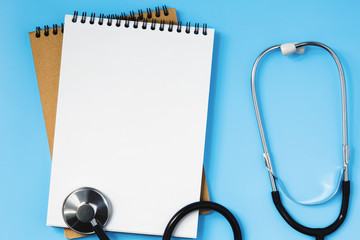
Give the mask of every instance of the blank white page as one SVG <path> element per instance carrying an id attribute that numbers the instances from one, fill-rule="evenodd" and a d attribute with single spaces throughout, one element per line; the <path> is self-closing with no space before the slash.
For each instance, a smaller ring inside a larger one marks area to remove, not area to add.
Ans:
<path id="1" fill-rule="evenodd" d="M 142 22 L 137 29 L 133 27 L 133 21 L 127 29 L 122 19 L 120 28 L 115 25 L 115 19 L 109 27 L 105 17 L 103 25 L 98 25 L 98 18 L 92 26 L 88 17 L 83 25 L 79 20 L 73 24 L 71 15 L 66 15 L 65 20 L 55 133 L 48 211 L 47 226 L 66 227 L 62 217 L 62 204 L 67 195 L 76 189 L 84 186 L 96 188 L 107 196 L 112 205 L 112 215 L 104 230 L 110 231 L 157 235 L 162 235 L 169 220 L 181 207 L 200 199 L 202 168 L 203 161 L 214 33 L 214 29 L 207 29 L 207 35 L 202 35 L 202 27 L 198 34 L 194 34 L 194 26 L 187 34 L 183 25 L 181 33 L 176 32 L 176 25 L 171 33 L 166 24 L 164 32 L 159 30 L 160 24 L 156 24 L 156 30 L 150 30 L 151 23 L 147 23 L 147 30 L 142 29 Z M 198 213 L 193 213 L 186 218 L 175 232 L 174 236 L 196 238 Z"/>

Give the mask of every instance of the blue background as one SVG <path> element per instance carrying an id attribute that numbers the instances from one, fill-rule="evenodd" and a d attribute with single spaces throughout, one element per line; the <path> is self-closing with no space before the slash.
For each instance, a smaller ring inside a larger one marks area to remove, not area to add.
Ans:
<path id="1" fill-rule="evenodd" d="M 150 8 L 167 4 L 168 8 L 176 7 L 180 21 L 207 22 L 209 26 L 216 29 L 214 49 L 205 162 L 211 199 L 226 206 L 238 217 L 245 239 L 253 240 L 266 239 L 312 239 L 291 229 L 279 215 L 272 204 L 270 184 L 262 157 L 262 148 L 252 103 L 250 84 L 250 74 L 253 62 L 260 52 L 271 45 L 288 42 L 315 41 L 324 42 L 335 50 L 343 64 L 346 77 L 347 89 L 350 156 L 350 177 L 352 184 L 349 215 L 342 227 L 327 239 L 356 239 L 360 222 L 359 196 L 359 157 L 357 152 L 360 142 L 359 124 L 360 120 L 359 102 L 360 94 L 360 58 L 359 1 L 290 1 L 244 0 L 160 1 L 152 0 L 128 1 L 100 0 L 62 1 L 49 1 L 1 0 L 0 45 L 0 173 L 1 239 L 64 239 L 63 230 L 46 226 L 46 218 L 51 162 L 36 77 L 28 34 L 38 26 L 62 22 L 65 14 L 72 14 L 74 10 L 101 13 L 110 13 Z M 342 163 L 342 144 L 340 86 L 336 67 L 330 56 L 323 50 L 309 47 L 304 55 L 284 57 L 278 52 L 264 59 L 257 74 L 258 94 L 275 171 L 295 198 L 302 201 L 315 200 L 331 194 Z M 309 226 L 318 227 L 327 225 L 337 218 L 341 199 L 339 194 L 327 204 L 314 207 L 303 207 L 292 203 L 282 194 L 284 202 L 296 219 Z M 233 239 L 230 227 L 219 214 L 212 213 L 200 217 L 198 239 Z M 159 237 L 114 233 L 109 233 L 111 239 L 161 239 Z M 86 239 L 97 239 L 94 235 Z"/>

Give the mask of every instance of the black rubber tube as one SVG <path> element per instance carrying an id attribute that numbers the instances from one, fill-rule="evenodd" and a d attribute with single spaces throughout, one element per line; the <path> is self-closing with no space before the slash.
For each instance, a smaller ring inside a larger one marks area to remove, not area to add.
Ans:
<path id="1" fill-rule="evenodd" d="M 349 202 L 350 190 L 350 181 L 343 181 L 342 184 L 343 189 L 342 202 L 340 212 L 338 217 L 332 224 L 327 227 L 323 228 L 311 228 L 303 226 L 293 219 L 284 207 L 281 201 L 280 196 L 278 191 L 273 191 L 272 194 L 273 201 L 277 209 L 286 222 L 293 228 L 299 232 L 316 238 L 316 240 L 324 240 L 326 236 L 334 232 L 341 226 L 345 219 L 347 214 Z"/>
<path id="2" fill-rule="evenodd" d="M 104 231 L 101 225 L 102 224 L 98 222 L 98 224 L 94 226 L 93 225 L 93 229 L 100 240 L 110 240 Z"/>
<path id="3" fill-rule="evenodd" d="M 242 239 L 241 234 L 241 230 L 238 222 L 232 213 L 227 209 L 221 205 L 213 202 L 203 201 L 199 201 L 201 202 L 196 202 L 188 205 L 179 210 L 172 218 L 169 222 L 164 232 L 162 240 L 170 240 L 173 232 L 176 226 L 180 221 L 182 219 L 188 214 L 196 210 L 206 209 L 211 210 L 218 212 L 224 216 L 230 224 L 233 231 L 234 236 L 234 240 L 240 240 Z"/>

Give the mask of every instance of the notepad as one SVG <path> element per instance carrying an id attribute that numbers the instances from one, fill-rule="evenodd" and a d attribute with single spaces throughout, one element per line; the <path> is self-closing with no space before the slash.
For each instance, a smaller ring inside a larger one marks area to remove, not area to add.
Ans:
<path id="1" fill-rule="evenodd" d="M 162 235 L 168 221 L 183 205 L 200 200 L 201 181 L 206 129 L 207 110 L 210 79 L 214 30 L 187 26 L 172 27 L 163 23 L 142 23 L 127 21 L 120 21 L 116 19 L 105 19 L 102 25 L 98 24 L 99 19 L 95 18 L 95 24 L 89 24 L 89 17 L 84 24 L 79 21 L 72 22 L 73 16 L 68 14 L 65 18 L 65 29 L 63 43 L 53 154 L 47 224 L 51 226 L 66 227 L 62 218 L 62 203 L 66 196 L 74 189 L 85 186 L 93 187 L 104 193 L 110 200 L 113 211 L 112 216 L 105 229 L 110 231 L 157 235 Z M 187 217 L 175 232 L 174 236 L 196 238 L 198 214 L 194 213 Z M 151 59 L 151 61 L 141 61 L 141 59 Z"/>
<path id="2" fill-rule="evenodd" d="M 63 24 L 59 25 L 53 24 L 53 28 L 47 29 L 47 26 L 44 26 L 44 30 L 39 30 L 29 33 L 30 42 L 31 44 L 35 67 L 43 111 L 49 145 L 50 152 L 52 156 L 53 143 L 55 126 L 55 122 L 57 103 L 58 88 L 60 68 L 61 54 L 63 34 Z M 130 14 L 121 13 L 122 18 L 137 19 L 140 21 L 150 21 L 154 20 L 158 21 L 165 21 L 165 23 L 169 23 L 178 24 L 176 12 L 175 8 L 168 8 L 164 5 L 161 10 L 159 6 L 153 11 L 149 8 L 144 11 L 140 9 L 134 11 L 130 11 Z M 201 196 L 201 201 L 210 201 L 205 173 L 204 171 L 203 174 Z M 83 236 L 84 236 L 65 228 L 65 237 L 69 239 L 77 238 Z M 200 210 L 200 214 L 205 214 L 209 212 L 208 210 Z M 137 12 L 140 14 L 133 14 Z"/>

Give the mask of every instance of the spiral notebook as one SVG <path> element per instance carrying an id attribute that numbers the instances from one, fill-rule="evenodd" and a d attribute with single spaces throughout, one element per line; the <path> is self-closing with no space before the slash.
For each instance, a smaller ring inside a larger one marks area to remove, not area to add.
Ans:
<path id="1" fill-rule="evenodd" d="M 37 27 L 36 31 L 28 33 L 31 43 L 34 61 L 38 82 L 39 89 L 43 110 L 49 145 L 51 156 L 52 152 L 54 135 L 57 100 L 58 86 L 60 66 L 62 43 L 64 27 L 63 24 L 59 25 L 54 24 L 52 29 L 45 25 L 43 30 Z M 161 9 L 157 6 L 153 12 L 149 7 L 144 11 L 140 9 L 136 11 L 138 14 L 133 11 L 128 15 L 121 13 L 120 17 L 123 19 L 127 18 L 132 19 L 137 19 L 140 21 L 163 20 L 167 23 L 174 22 L 172 23 L 177 24 L 176 10 L 173 8 L 168 9 L 164 4 Z M 201 200 L 206 201 L 210 200 L 205 174 L 204 172 L 203 174 L 201 196 Z M 68 229 L 65 229 L 65 237 L 71 239 L 83 236 Z M 209 211 L 201 209 L 200 214 L 208 213 Z"/>
<path id="2" fill-rule="evenodd" d="M 63 42 L 51 177 L 47 223 L 49 226 L 66 227 L 62 218 L 62 202 L 71 191 L 82 186 L 89 186 L 101 190 L 110 200 L 113 211 L 112 218 L 104 229 L 109 231 L 156 235 L 162 235 L 168 221 L 182 206 L 199 200 L 200 196 L 205 139 L 209 88 L 210 82 L 214 30 L 198 26 L 165 24 L 164 21 L 141 22 L 108 18 L 83 17 L 75 15 L 66 15 Z M 179 237 L 195 238 L 197 233 L 198 212 L 194 212 L 186 218 L 173 235 Z"/>
<path id="3" fill-rule="evenodd" d="M 64 28 L 63 24 L 60 25 L 54 24 L 52 29 L 46 24 L 41 31 L 40 27 L 36 27 L 36 31 L 29 32 L 29 36 L 32 49 L 33 56 L 43 111 L 49 145 L 51 156 L 52 154 L 55 124 L 56 109 L 60 68 L 61 55 L 63 34 Z M 131 10 L 129 15 L 123 13 L 119 14 L 121 18 L 137 19 L 140 21 L 164 20 L 167 24 L 172 21 L 177 25 L 177 17 L 175 8 L 168 9 L 165 5 L 161 9 L 157 6 L 153 12 L 149 7 L 144 11 L 139 9 L 137 14 Z"/>

